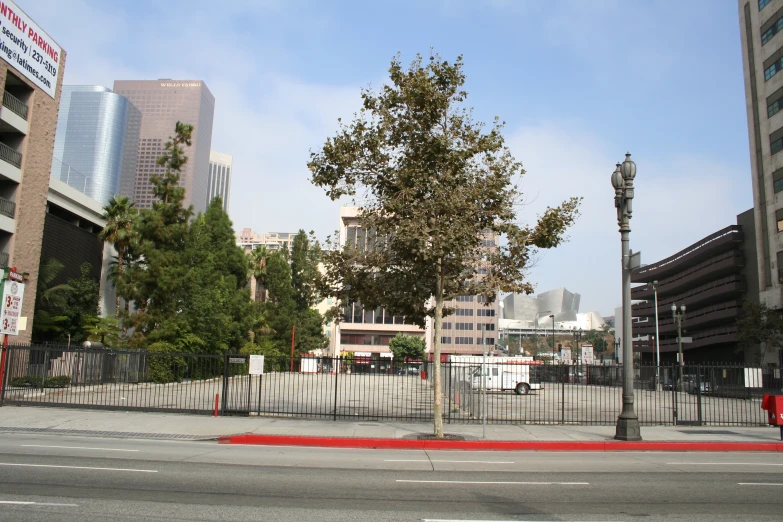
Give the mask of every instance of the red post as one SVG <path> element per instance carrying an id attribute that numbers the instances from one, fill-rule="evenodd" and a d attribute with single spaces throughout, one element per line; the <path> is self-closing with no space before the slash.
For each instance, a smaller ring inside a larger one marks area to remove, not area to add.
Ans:
<path id="1" fill-rule="evenodd" d="M 2 353 L 0 357 L 0 388 L 2 388 L 4 381 L 4 377 L 6 362 L 7 354 L 8 338 L 8 334 L 4 334 Z"/>
<path id="2" fill-rule="evenodd" d="M 291 351 L 290 368 L 290 372 L 294 372 L 294 359 L 295 337 L 295 325 L 293 325 L 292 328 L 292 334 Z"/>
<path id="3" fill-rule="evenodd" d="M 219 406 L 219 394 L 216 394 L 215 400 L 214 415 L 216 417 L 218 416 Z"/>

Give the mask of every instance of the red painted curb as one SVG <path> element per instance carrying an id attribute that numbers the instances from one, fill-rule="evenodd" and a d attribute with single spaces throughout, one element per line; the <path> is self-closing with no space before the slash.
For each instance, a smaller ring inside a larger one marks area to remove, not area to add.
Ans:
<path id="1" fill-rule="evenodd" d="M 220 437 L 218 443 L 223 444 L 305 446 L 341 448 L 394 449 L 501 451 L 572 451 L 595 452 L 620 451 L 659 451 L 682 452 L 688 451 L 715 452 L 742 451 L 747 452 L 783 452 L 783 442 L 685 442 L 663 441 L 646 442 L 600 441 L 488 441 L 470 440 L 464 441 L 440 440 L 359 438 L 318 437 L 246 434 Z"/>

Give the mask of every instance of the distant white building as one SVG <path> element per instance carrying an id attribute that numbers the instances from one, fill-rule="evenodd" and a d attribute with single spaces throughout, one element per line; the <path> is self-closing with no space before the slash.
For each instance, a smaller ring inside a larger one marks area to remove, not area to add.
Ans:
<path id="1" fill-rule="evenodd" d="M 500 321 L 500 331 L 511 330 L 515 333 L 524 333 L 544 329 L 552 329 L 554 324 L 555 331 L 590 330 L 601 329 L 606 323 L 599 312 L 579 313 L 580 294 L 570 292 L 563 287 L 532 296 L 520 294 L 511 294 L 502 299 L 502 309 Z"/>

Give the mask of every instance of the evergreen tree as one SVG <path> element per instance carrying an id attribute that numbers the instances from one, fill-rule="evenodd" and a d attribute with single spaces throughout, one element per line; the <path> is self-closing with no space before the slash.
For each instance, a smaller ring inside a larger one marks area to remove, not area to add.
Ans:
<path id="1" fill-rule="evenodd" d="M 114 278 L 116 293 L 116 316 L 119 320 L 120 310 L 120 304 L 123 288 L 116 283 L 123 281 L 124 265 L 127 261 L 128 252 L 136 234 L 133 225 L 134 220 L 138 214 L 133 202 L 123 195 L 118 197 L 112 197 L 104 208 L 104 217 L 106 224 L 100 235 L 101 240 L 112 244 L 117 252 L 116 273 Z"/>
<path id="2" fill-rule="evenodd" d="M 316 304 L 318 297 L 316 289 L 318 280 L 318 264 L 320 260 L 320 246 L 313 236 L 313 232 L 310 233 L 310 237 L 301 229 L 294 238 L 290 255 L 291 261 L 292 283 L 295 293 L 295 298 L 297 310 L 302 311 L 310 308 Z"/>

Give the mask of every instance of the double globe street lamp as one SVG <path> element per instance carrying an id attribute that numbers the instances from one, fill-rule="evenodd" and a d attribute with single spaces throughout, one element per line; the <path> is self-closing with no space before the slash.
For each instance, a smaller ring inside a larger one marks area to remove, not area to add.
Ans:
<path id="1" fill-rule="evenodd" d="M 615 204 L 619 229 L 621 235 L 622 255 L 622 307 L 623 319 L 622 323 L 623 383 L 623 390 L 622 395 L 623 407 L 617 421 L 615 439 L 627 441 L 641 441 L 639 420 L 634 410 L 633 379 L 633 358 L 631 316 L 631 256 L 629 244 L 630 222 L 632 215 L 632 202 L 634 195 L 633 181 L 636 174 L 636 165 L 631 159 L 631 155 L 627 152 L 625 160 L 622 164 L 616 164 L 616 168 L 610 178 L 615 191 Z"/>
<path id="2" fill-rule="evenodd" d="M 672 303 L 671 308 L 674 320 L 677 322 L 678 335 L 677 339 L 678 343 L 679 375 L 678 391 L 684 392 L 683 373 L 684 362 L 682 344 L 682 320 L 686 310 L 686 306 L 684 304 L 679 307 L 679 312 L 676 304 Z"/>

